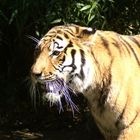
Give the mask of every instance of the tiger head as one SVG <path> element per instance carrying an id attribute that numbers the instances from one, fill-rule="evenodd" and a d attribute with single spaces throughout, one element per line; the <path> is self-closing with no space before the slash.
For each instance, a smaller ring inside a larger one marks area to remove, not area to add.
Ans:
<path id="1" fill-rule="evenodd" d="M 63 92 L 57 91 L 58 88 L 63 88 L 63 86 L 75 92 L 83 92 L 89 88 L 91 84 L 92 80 L 92 78 L 94 74 L 92 66 L 92 62 L 90 58 L 90 47 L 91 43 L 90 38 L 93 34 L 93 32 L 92 28 L 83 27 L 75 25 L 71 25 L 57 26 L 48 31 L 48 32 L 39 42 L 37 48 L 38 48 L 36 54 L 35 61 L 31 69 L 32 77 L 32 78 L 35 84 L 36 83 L 47 84 L 45 93 L 45 97 L 51 102 L 55 103 L 59 102 L 60 104 L 60 99 L 63 95 L 65 91 L 63 89 Z M 53 87 L 55 83 L 59 83 L 60 84 L 55 87 L 57 89 L 53 90 L 54 87 Z"/>

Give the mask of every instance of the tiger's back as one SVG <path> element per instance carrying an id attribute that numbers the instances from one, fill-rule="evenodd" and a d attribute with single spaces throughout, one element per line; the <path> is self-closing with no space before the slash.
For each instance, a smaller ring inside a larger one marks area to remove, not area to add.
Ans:
<path id="1" fill-rule="evenodd" d="M 70 88 L 77 92 L 81 92 L 88 100 L 91 112 L 99 128 L 107 140 L 111 139 L 112 140 L 138 140 L 140 137 L 140 118 L 139 114 L 140 110 L 140 101 L 139 103 L 140 96 L 139 92 L 140 78 L 140 35 L 132 36 L 121 35 L 114 32 L 108 31 L 98 31 L 94 32 L 91 28 L 83 27 L 75 25 L 69 25 L 67 26 L 58 26 L 51 29 L 41 40 L 38 45 L 40 49 L 40 52 L 35 62 L 32 67 L 32 71 L 33 75 L 39 75 L 40 80 L 44 81 L 52 78 L 53 80 L 56 77 L 62 78 Z M 51 101 L 53 100 L 54 103 L 60 102 L 60 98 L 63 94 L 50 93 L 46 93 L 46 97 Z"/>

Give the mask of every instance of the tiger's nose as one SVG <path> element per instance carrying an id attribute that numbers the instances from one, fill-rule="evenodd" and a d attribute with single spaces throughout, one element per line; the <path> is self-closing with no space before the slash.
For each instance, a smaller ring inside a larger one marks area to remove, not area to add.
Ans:
<path id="1" fill-rule="evenodd" d="M 38 73 L 34 74 L 35 77 L 38 78 L 42 76 L 42 73 Z"/>
<path id="2" fill-rule="evenodd" d="M 34 67 L 32 67 L 31 72 L 36 78 L 43 76 L 42 75 L 42 71 L 38 69 L 37 69 Z"/>
<path id="3" fill-rule="evenodd" d="M 38 73 L 32 72 L 32 73 L 35 78 L 40 78 L 42 76 L 42 72 Z"/>

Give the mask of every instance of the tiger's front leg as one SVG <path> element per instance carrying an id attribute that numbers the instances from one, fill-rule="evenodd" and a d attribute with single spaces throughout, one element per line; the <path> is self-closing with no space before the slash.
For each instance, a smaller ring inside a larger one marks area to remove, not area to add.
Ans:
<path id="1" fill-rule="evenodd" d="M 134 122 L 127 127 L 126 129 L 122 130 L 122 131 L 118 137 L 117 140 L 140 140 L 140 116 L 138 113 L 138 115 Z"/>
<path id="2" fill-rule="evenodd" d="M 132 125 L 131 127 L 130 125 L 130 127 L 123 130 L 122 131 L 118 137 L 106 136 L 105 135 L 105 140 L 140 140 L 140 128 L 137 127 L 139 126 L 136 127 Z"/>
<path id="3" fill-rule="evenodd" d="M 132 128 L 130 125 L 130 127 L 122 131 L 120 135 L 117 140 L 140 140 L 140 128 L 137 127 L 140 127 L 140 126 L 136 126 L 134 129 L 132 125 Z M 139 125 L 139 124 L 138 123 L 138 125 Z"/>

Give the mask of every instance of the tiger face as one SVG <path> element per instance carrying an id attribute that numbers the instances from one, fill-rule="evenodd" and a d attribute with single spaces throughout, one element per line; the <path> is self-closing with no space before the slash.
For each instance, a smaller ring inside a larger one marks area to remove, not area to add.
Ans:
<path id="1" fill-rule="evenodd" d="M 71 25 L 67 26 L 60 26 L 52 28 L 39 42 L 37 47 L 38 49 L 35 60 L 35 62 L 32 67 L 31 71 L 32 73 L 32 77 L 33 81 L 37 81 L 33 83 L 42 83 L 46 84 L 47 81 L 54 81 L 58 79 L 62 79 L 69 89 L 75 93 L 80 92 L 82 92 L 90 87 L 92 80 L 93 73 L 91 60 L 89 58 L 89 53 L 88 55 L 89 48 L 85 49 L 84 44 L 85 43 L 89 44 L 88 43 L 88 35 L 92 33 L 93 32 L 91 28 L 82 27 L 74 25 Z M 47 91 L 46 91 L 44 96 L 51 102 L 56 103 L 60 102 L 62 95 L 63 97 L 63 92 L 51 91 L 51 87 L 48 88 L 50 88 L 49 92 Z M 86 39 L 82 43 L 82 38 Z"/>
<path id="2" fill-rule="evenodd" d="M 37 46 L 38 50 L 36 54 L 35 61 L 31 69 L 31 74 L 33 85 L 35 86 L 39 83 L 46 86 L 45 87 L 43 92 L 43 96 L 53 104 L 58 104 L 61 111 L 63 109 L 62 105 L 61 98 L 64 97 L 69 106 L 74 110 L 78 109 L 71 99 L 71 94 L 81 93 L 87 98 L 91 113 L 100 130 L 106 139 L 107 140 L 139 140 L 140 136 L 140 101 L 139 103 L 140 96 L 139 92 L 140 82 L 140 35 L 131 36 L 123 35 L 110 31 L 102 31 L 98 30 L 95 32 L 90 28 L 78 26 L 73 24 L 71 25 L 57 26 L 48 31 L 48 32 L 39 42 Z"/>

